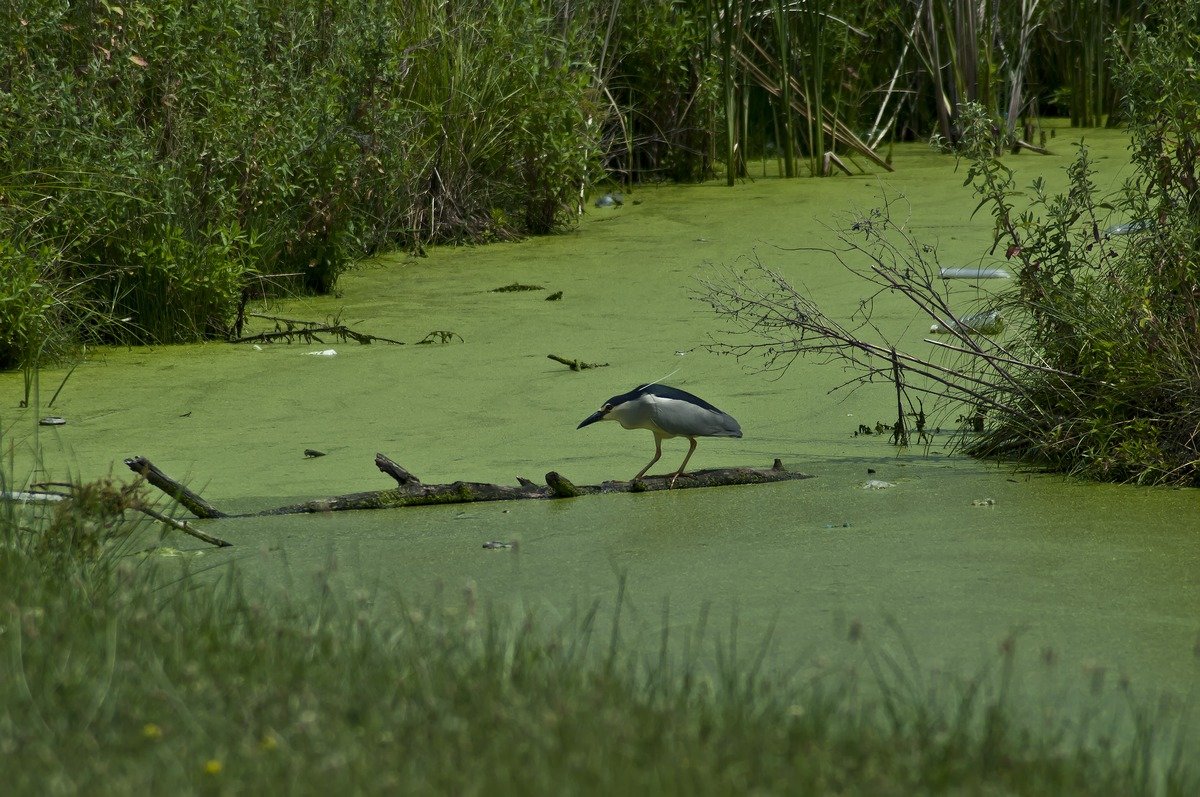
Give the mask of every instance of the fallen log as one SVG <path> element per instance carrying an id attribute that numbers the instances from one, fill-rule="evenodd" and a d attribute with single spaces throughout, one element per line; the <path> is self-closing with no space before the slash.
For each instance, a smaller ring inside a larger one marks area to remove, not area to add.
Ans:
<path id="1" fill-rule="evenodd" d="M 1018 139 L 1015 143 L 1013 149 L 1014 153 L 1018 152 L 1021 148 L 1027 149 L 1033 152 L 1044 155 L 1051 155 L 1052 153 L 1044 147 L 1034 145 L 1022 139 Z"/>
<path id="2" fill-rule="evenodd" d="M 230 515 L 222 512 L 195 493 L 169 477 L 144 457 L 133 457 L 125 460 L 126 465 L 198 517 L 209 518 L 266 516 L 369 509 L 385 509 L 411 506 L 530 499 L 549 499 L 618 492 L 643 492 L 766 483 L 811 478 L 808 474 L 787 470 L 778 458 L 770 468 L 736 467 L 696 471 L 680 476 L 673 482 L 670 475 L 648 476 L 634 482 L 606 481 L 599 485 L 576 485 L 554 471 L 547 473 L 545 487 L 520 477 L 517 487 L 487 483 L 459 481 L 448 484 L 422 484 L 418 478 L 382 454 L 376 454 L 376 466 L 397 481 L 397 487 L 387 490 L 363 492 L 310 500 L 300 503 L 238 515 Z"/>
<path id="3" fill-rule="evenodd" d="M 778 457 L 769 469 L 741 467 L 699 470 L 682 475 L 672 483 L 672 475 L 648 476 L 633 482 L 610 480 L 597 485 L 576 485 L 552 470 L 545 476 L 551 495 L 546 497 L 564 498 L 584 495 L 626 492 L 630 493 L 767 483 L 811 478 L 811 475 L 786 470 Z"/>

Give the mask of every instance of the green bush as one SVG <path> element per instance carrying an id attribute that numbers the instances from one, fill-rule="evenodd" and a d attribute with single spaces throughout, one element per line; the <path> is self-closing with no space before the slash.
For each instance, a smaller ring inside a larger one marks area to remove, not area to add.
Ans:
<path id="1" fill-rule="evenodd" d="M 1194 32 L 1200 22 L 1200 1 L 1174 0 L 1156 9 L 1150 23 L 1134 31 L 1134 55 L 1117 71 L 1132 135 L 1133 176 L 1113 205 L 1097 194 L 1086 147 L 1068 172 L 1071 188 L 1060 196 L 1048 196 L 1038 180 L 1033 187 L 1033 208 L 1019 213 L 1014 207 L 1011 173 L 988 151 L 988 120 L 976 111 L 968 118 L 968 136 L 973 142 L 971 179 L 996 218 L 997 238 L 1018 266 L 1019 290 L 1010 300 L 1010 317 L 1026 319 L 1025 335 L 1012 349 L 1028 360 L 1073 376 L 1031 369 L 1003 398 L 1014 410 L 1000 415 L 988 433 L 971 446 L 979 454 L 1021 455 L 1065 470 L 1105 480 L 1190 484 L 1200 483 L 1200 284 L 1200 142 L 1195 135 L 1200 119 L 1200 85 L 1192 70 L 1200 55 Z M 1110 234 L 1102 218 L 1115 206 L 1134 226 L 1129 234 Z"/>
<path id="2" fill-rule="evenodd" d="M 38 260 L 19 250 L 11 243 L 0 239 L 0 281 L 5 287 L 0 296 L 0 369 L 12 368 L 36 358 L 39 349 L 48 342 L 52 334 L 50 319 L 54 304 L 51 290 L 42 280 L 42 270 Z"/>
<path id="3" fill-rule="evenodd" d="M 0 223 L 17 251 L 48 244 L 61 251 L 46 289 L 55 297 L 72 286 L 75 304 L 114 311 L 88 315 L 84 337 L 104 341 L 176 341 L 226 334 L 243 292 L 274 290 L 329 291 L 353 259 L 377 248 L 453 240 L 479 240 L 548 231 L 571 221 L 596 154 L 587 122 L 596 112 L 588 60 L 596 43 L 586 18 L 552 14 L 553 3 L 395 3 L 361 0 L 332 4 L 315 0 L 222 0 L 201 4 L 181 2 L 69 3 L 64 0 L 19 0 L 0 11 Z"/>
<path id="4" fill-rule="evenodd" d="M 605 79 L 613 100 L 622 110 L 623 120 L 609 119 L 605 151 L 609 158 L 605 166 L 632 182 L 668 179 L 687 182 L 712 176 L 715 140 L 724 123 L 718 114 L 720 66 L 712 43 L 714 8 L 708 3 L 652 2 L 619 4 Z"/>

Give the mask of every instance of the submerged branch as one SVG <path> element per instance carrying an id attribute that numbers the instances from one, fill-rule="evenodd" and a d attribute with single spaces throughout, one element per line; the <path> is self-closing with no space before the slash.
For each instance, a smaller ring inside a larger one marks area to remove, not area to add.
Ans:
<path id="1" fill-rule="evenodd" d="M 147 506 L 139 505 L 134 507 L 138 511 L 170 527 L 185 533 L 211 545 L 218 547 L 230 547 L 234 544 L 209 534 L 193 527 L 185 521 L 180 521 L 159 512 Z"/>
<path id="2" fill-rule="evenodd" d="M 307 343 L 325 343 L 318 335 L 323 334 L 331 335 L 343 342 L 351 340 L 364 345 L 378 341 L 395 345 L 405 345 L 403 341 L 358 332 L 340 323 L 337 318 L 325 323 L 279 317 L 247 312 L 246 317 L 253 317 L 275 322 L 274 330 L 230 339 L 230 343 L 268 343 L 280 340 L 290 343 L 297 340 Z"/>
<path id="3" fill-rule="evenodd" d="M 579 360 L 566 358 L 555 354 L 549 354 L 547 358 L 567 366 L 573 371 L 578 371 L 595 368 L 608 367 L 609 363 L 589 363 Z"/>

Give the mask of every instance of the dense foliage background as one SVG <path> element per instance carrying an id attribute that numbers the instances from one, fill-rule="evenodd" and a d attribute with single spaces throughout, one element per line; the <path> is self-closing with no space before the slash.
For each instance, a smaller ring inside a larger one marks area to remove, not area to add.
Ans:
<path id="1" fill-rule="evenodd" d="M 998 162 L 975 157 L 976 190 L 990 203 L 997 221 L 997 240 L 1010 251 L 1019 276 L 1019 289 L 1008 301 L 1011 316 L 1026 320 L 1026 329 L 1014 348 L 1030 362 L 1051 366 L 1060 373 L 1031 369 L 1002 394 L 1014 411 L 999 413 L 987 433 L 971 445 L 975 454 L 1018 455 L 1064 470 L 1104 480 L 1200 485 L 1200 136 L 1200 85 L 1195 68 L 1200 58 L 1200 2 L 1168 0 L 1160 5 L 1154 26 L 1136 28 L 1137 56 L 1118 64 L 1134 168 L 1121 197 L 1103 197 L 1095 187 L 1086 147 L 1070 171 L 1071 190 L 1052 198 L 1035 183 L 1033 213 L 1014 207 L 1012 177 Z M 1116 236 L 1099 219 L 1114 204 L 1132 221 Z"/>
<path id="2" fill-rule="evenodd" d="M 969 453 L 1020 460 L 1101 480 L 1200 485 L 1200 158 L 1199 4 L 1193 0 L 1165 0 L 1145 22 L 1134 25 L 1113 74 L 1122 91 L 1122 118 L 1129 133 L 1132 167 L 1122 192 L 1104 196 L 1094 183 L 1091 156 L 1085 145 L 1067 171 L 1068 189 L 1053 195 L 1042 178 L 1021 186 L 1001 155 L 1027 131 L 1004 124 L 995 107 L 976 101 L 957 104 L 949 135 L 937 135 L 941 144 L 968 163 L 965 186 L 975 193 L 977 213 L 990 213 L 994 222 L 994 245 L 980 252 L 980 262 L 1005 266 L 1016 278 L 1013 289 L 999 291 L 961 317 L 949 304 L 935 245 L 886 206 L 856 216 L 841 238 L 854 255 L 840 259 L 861 281 L 865 291 L 902 295 L 951 339 L 936 356 L 857 320 L 853 331 L 822 312 L 818 301 L 777 273 L 761 266 L 711 283 L 706 297 L 716 311 L 752 337 L 719 346 L 720 350 L 765 356 L 769 367 L 782 367 L 798 354 L 837 359 L 861 374 L 852 385 L 886 373 L 897 392 L 897 419 L 890 428 L 897 445 L 909 444 L 908 426 L 923 440 L 927 397 L 939 402 L 930 412 L 963 425 Z M 1127 223 L 1108 226 L 1113 214 Z"/>
<path id="3" fill-rule="evenodd" d="M 33 0 L 6 5 L 0 13 L 0 264 L 8 278 L 0 318 L 0 367 L 34 361 L 68 340 L 177 341 L 227 333 L 242 297 L 274 289 L 328 291 L 350 260 L 379 247 L 544 232 L 569 219 L 592 155 L 590 70 L 579 21 L 544 16 L 532 5 L 230 0 L 115 4 Z"/>
<path id="4" fill-rule="evenodd" d="M 645 3 L 489 0 L 398 2 L 383 0 L 216 0 L 210 3 L 17 0 L 0 9 L 0 365 L 34 367 L 81 341 L 181 341 L 229 334 L 246 299 L 277 291 L 329 291 L 348 262 L 377 249 L 548 232 L 573 221 L 590 185 L 600 178 L 703 180 L 722 167 L 732 181 L 742 170 L 747 152 L 775 153 L 785 175 L 818 173 L 824 151 L 867 154 L 892 137 L 926 136 L 937 124 L 950 137 L 959 99 L 985 99 L 997 115 L 1053 109 L 1092 125 L 1113 106 L 1104 37 L 1127 28 L 1139 11 L 1119 2 L 979 3 L 719 0 L 657 0 Z"/>

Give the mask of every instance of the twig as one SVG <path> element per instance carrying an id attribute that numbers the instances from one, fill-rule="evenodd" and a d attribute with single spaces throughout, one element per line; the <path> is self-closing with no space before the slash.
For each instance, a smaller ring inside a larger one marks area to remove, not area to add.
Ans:
<path id="1" fill-rule="evenodd" d="M 192 527 L 186 522 L 177 520 L 148 507 L 136 504 L 133 508 L 171 527 L 217 547 L 232 547 L 232 543 L 208 534 Z"/>
<path id="2" fill-rule="evenodd" d="M 907 446 L 909 441 L 904 419 L 903 402 L 904 385 L 902 380 L 900 365 L 896 350 L 893 346 L 891 350 L 892 371 L 896 394 L 897 408 L 897 420 L 893 428 L 893 443 L 898 446 Z"/>
<path id="3" fill-rule="evenodd" d="M 284 340 L 290 343 L 298 339 L 305 343 L 315 342 L 323 344 L 325 342 L 314 333 L 321 332 L 328 332 L 327 328 L 311 327 L 298 330 L 282 330 L 271 332 L 267 332 L 231 339 L 230 343 L 269 343 L 276 340 Z"/>
<path id="4" fill-rule="evenodd" d="M 366 345 L 377 341 L 397 345 L 406 345 L 403 341 L 358 332 L 340 324 L 332 325 L 317 325 L 294 329 L 265 332 L 233 339 L 229 342 L 234 343 L 261 342 L 266 343 L 282 339 L 290 342 L 294 339 L 300 338 L 305 342 L 312 342 L 325 343 L 316 334 L 331 334 L 343 340 L 353 340 L 358 343 Z"/>
<path id="5" fill-rule="evenodd" d="M 958 347 L 948 343 L 934 339 L 924 338 L 924 342 L 964 354 L 986 357 L 988 359 L 1054 374 L 1073 379 L 1075 375 L 1066 371 L 994 354 L 982 354 L 977 350 L 970 350 Z M 1107 382 L 1100 382 L 1100 384 L 1111 385 Z"/>
<path id="6" fill-rule="evenodd" d="M 525 284 L 515 282 L 508 285 L 495 288 L 490 290 L 490 292 L 515 292 L 536 291 L 545 290 L 544 286 L 539 285 Z"/>
<path id="7" fill-rule="evenodd" d="M 588 363 L 577 360 L 565 358 L 551 353 L 547 358 L 567 366 L 573 371 L 579 371 L 593 368 L 608 367 L 609 363 Z"/>
<path id="8" fill-rule="evenodd" d="M 417 342 L 417 345 L 428 345 L 437 342 L 442 344 L 446 344 L 452 342 L 454 338 L 458 338 L 460 342 L 465 342 L 461 335 L 449 330 L 433 330 L 426 335 L 423 339 Z"/>
<path id="9" fill-rule="evenodd" d="M 309 342 L 325 343 L 316 334 L 330 334 L 344 341 L 351 340 L 364 345 L 378 341 L 398 345 L 406 345 L 403 341 L 358 332 L 340 323 L 338 317 L 334 316 L 330 322 L 323 323 L 247 312 L 246 316 L 275 322 L 276 326 L 275 330 L 231 339 L 231 343 L 259 342 L 266 343 L 282 339 L 292 343 L 293 338 Z"/>
<path id="10" fill-rule="evenodd" d="M 47 408 L 53 407 L 54 403 L 61 391 L 65 386 L 68 380 L 78 366 L 82 361 L 82 357 L 72 365 L 64 377 L 47 404 Z"/>

